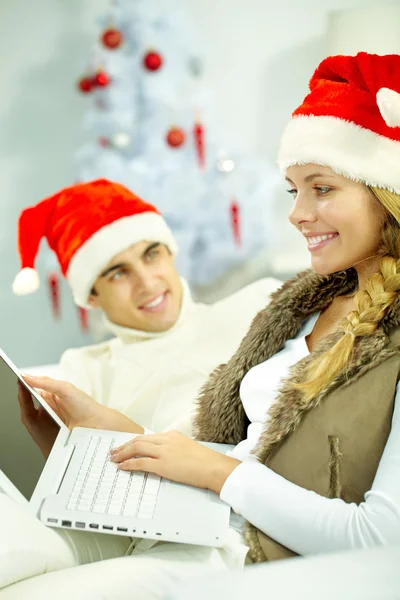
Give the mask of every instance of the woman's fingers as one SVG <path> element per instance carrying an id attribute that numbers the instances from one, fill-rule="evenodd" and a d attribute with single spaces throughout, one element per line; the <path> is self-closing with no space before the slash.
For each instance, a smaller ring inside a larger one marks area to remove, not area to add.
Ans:
<path id="1" fill-rule="evenodd" d="M 31 419 L 36 417 L 36 410 L 32 400 L 31 394 L 21 382 L 18 382 L 18 399 L 20 406 L 22 416 L 26 418 Z"/>
<path id="2" fill-rule="evenodd" d="M 139 457 L 159 458 L 160 454 L 160 446 L 155 444 L 149 443 L 146 441 L 138 441 L 134 440 L 136 441 L 130 443 L 111 455 L 111 459 L 113 462 L 120 463 L 127 460 L 132 458 Z"/>
<path id="3" fill-rule="evenodd" d="M 133 444 L 139 442 L 146 442 L 150 444 L 159 445 L 165 443 L 165 434 L 161 434 L 139 435 L 136 436 L 131 440 L 120 446 L 115 447 L 110 450 L 110 453 L 112 456 L 123 449 L 128 448 Z"/>
<path id="4" fill-rule="evenodd" d="M 60 398 L 66 398 L 71 395 L 74 391 L 78 391 L 73 385 L 67 382 L 50 378 L 45 376 L 38 376 L 24 375 L 23 377 L 26 382 L 33 387 L 38 388 L 45 391 L 56 395 Z"/>
<path id="5" fill-rule="evenodd" d="M 49 403 L 53 401 L 53 399 L 54 395 L 52 393 L 39 389 L 38 391 L 40 395 L 43 399 L 44 400 Z"/>
<path id="6" fill-rule="evenodd" d="M 125 461 L 119 464 L 118 468 L 125 471 L 141 471 L 153 473 L 157 474 L 157 462 L 154 458 L 144 457 L 137 458 L 132 458 Z"/>
<path id="7" fill-rule="evenodd" d="M 21 408 L 27 416 L 32 416 L 36 415 L 37 409 L 34 404 L 31 393 L 20 381 L 18 384 L 18 398 Z M 43 399 L 53 410 L 57 410 L 57 399 L 56 395 L 50 392 L 45 391 L 42 389 L 35 388 L 37 392 Z"/>
<path id="8" fill-rule="evenodd" d="M 38 390 L 40 395 L 47 404 L 58 414 L 59 412 L 57 401 L 58 399 L 56 395 L 50 392 L 49 392 L 42 390 Z"/>

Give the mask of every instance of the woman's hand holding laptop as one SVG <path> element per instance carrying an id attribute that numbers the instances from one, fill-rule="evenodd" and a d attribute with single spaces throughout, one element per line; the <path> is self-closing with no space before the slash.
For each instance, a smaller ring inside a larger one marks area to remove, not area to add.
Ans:
<path id="1" fill-rule="evenodd" d="M 38 446 L 46 459 L 49 455 L 59 431 L 59 427 L 44 408 L 41 405 L 35 406 L 32 396 L 19 380 L 18 383 L 18 398 L 21 414 L 21 421 L 31 436 Z"/>
<path id="2" fill-rule="evenodd" d="M 143 428 L 127 417 L 115 410 L 99 404 L 93 398 L 71 384 L 67 382 L 57 380 L 47 377 L 41 377 L 24 375 L 24 379 L 28 385 L 37 389 L 44 400 L 71 431 L 75 427 L 82 427 L 118 431 L 139 434 L 144 432 Z M 19 383 L 18 397 L 21 409 L 21 419 L 30 434 L 46 457 L 51 449 L 58 432 L 58 428 L 54 427 L 54 422 L 42 407 L 36 408 L 30 393 L 23 385 Z"/>

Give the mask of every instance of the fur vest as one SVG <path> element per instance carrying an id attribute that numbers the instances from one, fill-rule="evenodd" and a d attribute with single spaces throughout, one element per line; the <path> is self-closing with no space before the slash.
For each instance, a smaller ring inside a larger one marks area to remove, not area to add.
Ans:
<path id="1" fill-rule="evenodd" d="M 339 330 L 320 341 L 312 353 L 292 367 L 287 381 L 283 381 L 275 403 L 270 409 L 268 421 L 254 451 L 259 461 L 290 481 L 325 497 L 340 498 L 347 502 L 361 503 L 371 486 L 390 431 L 397 382 L 400 374 L 400 298 L 394 303 L 374 334 L 357 338 L 351 360 L 347 368 L 340 374 L 307 405 L 302 401 L 300 393 L 288 384 L 288 380 L 302 382 L 308 364 L 335 343 L 342 334 Z M 320 276 L 311 271 L 305 271 L 283 285 L 272 297 L 271 303 L 256 316 L 246 336 L 230 361 L 215 370 L 200 393 L 195 421 L 195 433 L 198 440 L 235 444 L 245 439 L 248 422 L 240 398 L 239 389 L 242 379 L 251 368 L 267 360 L 282 349 L 286 341 L 295 337 L 307 317 L 326 308 L 335 297 L 352 293 L 357 286 L 357 273 L 352 269 L 331 275 Z M 250 558 L 255 562 L 285 558 L 296 554 L 247 523 L 245 532 Z"/>

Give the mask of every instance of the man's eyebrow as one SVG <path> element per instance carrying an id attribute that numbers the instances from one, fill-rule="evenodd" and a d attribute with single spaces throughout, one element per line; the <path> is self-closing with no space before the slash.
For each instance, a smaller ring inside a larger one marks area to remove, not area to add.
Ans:
<path id="1" fill-rule="evenodd" d="M 126 267 L 126 263 L 122 262 L 111 266 L 104 270 L 100 275 L 101 278 L 105 277 L 111 273 L 112 271 L 120 269 L 124 267 Z M 160 242 L 155 242 L 151 244 L 143 251 L 142 256 L 143 257 L 152 250 L 156 248 L 161 245 Z"/>
<path id="2" fill-rule="evenodd" d="M 154 249 L 160 246 L 162 244 L 159 242 L 154 242 L 147 247 L 142 254 L 142 258 L 146 256 L 145 255 Z"/>
<path id="3" fill-rule="evenodd" d="M 120 263 L 109 267 L 103 271 L 100 275 L 101 278 L 105 277 L 113 271 L 116 270 L 123 268 L 125 265 L 124 263 Z"/>
<path id="4" fill-rule="evenodd" d="M 317 172 L 309 175 L 304 178 L 304 182 L 306 183 L 310 182 L 315 179 L 319 177 L 330 178 L 332 178 L 332 175 Z M 286 181 L 294 185 L 294 183 L 287 177 L 285 177 Z"/>

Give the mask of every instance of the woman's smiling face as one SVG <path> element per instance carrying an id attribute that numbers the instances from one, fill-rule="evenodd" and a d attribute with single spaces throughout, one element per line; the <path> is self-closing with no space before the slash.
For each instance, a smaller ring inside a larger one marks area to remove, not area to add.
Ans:
<path id="1" fill-rule="evenodd" d="M 288 219 L 305 237 L 311 256 L 311 267 L 317 274 L 324 275 L 344 270 L 357 265 L 369 258 L 376 256 L 381 244 L 381 233 L 386 211 L 373 197 L 366 186 L 337 174 L 329 168 L 314 164 L 290 166 L 286 172 L 286 178 L 290 186 L 289 192 L 293 195 L 294 203 Z"/>

